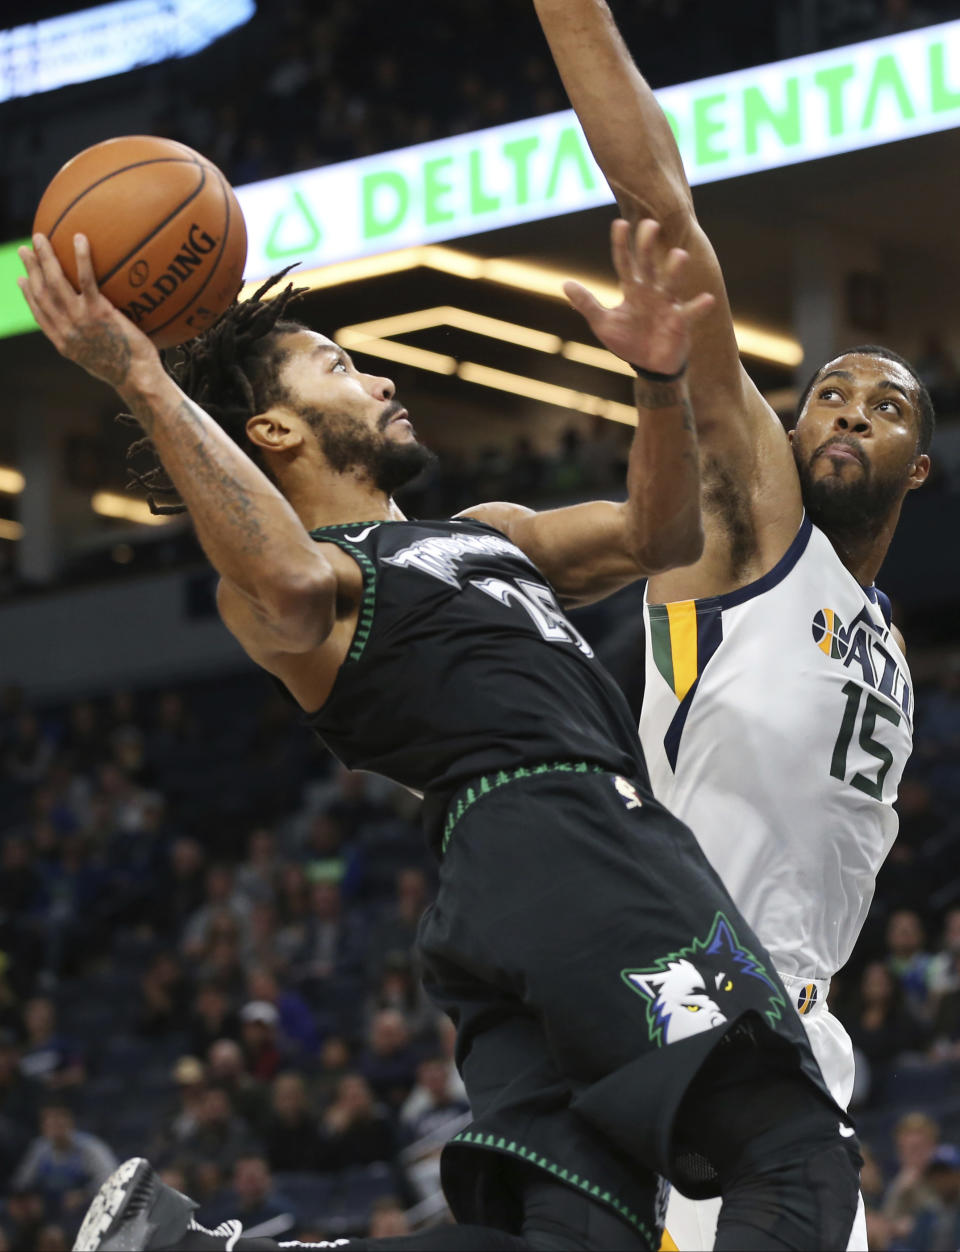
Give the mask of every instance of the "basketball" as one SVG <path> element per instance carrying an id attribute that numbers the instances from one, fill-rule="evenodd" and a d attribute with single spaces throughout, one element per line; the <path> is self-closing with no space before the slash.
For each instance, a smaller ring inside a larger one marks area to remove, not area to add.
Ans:
<path id="1" fill-rule="evenodd" d="M 214 164 L 185 144 L 152 136 L 124 136 L 105 141 L 83 150 L 62 167 L 44 191 L 32 229 L 47 236 L 68 279 L 78 287 L 73 238 L 77 232 L 87 236 L 99 290 L 151 338 L 158 348 L 173 347 L 198 335 L 224 312 L 240 289 L 248 244 L 241 208 L 228 181 Z"/>

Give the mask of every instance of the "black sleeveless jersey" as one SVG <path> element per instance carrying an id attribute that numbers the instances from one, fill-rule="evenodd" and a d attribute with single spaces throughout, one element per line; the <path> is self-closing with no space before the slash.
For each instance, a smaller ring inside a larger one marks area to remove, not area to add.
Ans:
<path id="1" fill-rule="evenodd" d="M 323 527 L 310 533 L 315 540 L 335 544 L 357 561 L 363 573 L 363 597 L 353 641 L 324 707 L 306 719 L 328 747 L 347 767 L 377 772 L 419 792 L 447 792 L 481 775 L 549 762 L 582 762 L 599 765 L 649 786 L 637 729 L 622 693 L 560 607 L 544 576 L 502 532 L 472 519 L 444 521 L 388 521 Z"/>

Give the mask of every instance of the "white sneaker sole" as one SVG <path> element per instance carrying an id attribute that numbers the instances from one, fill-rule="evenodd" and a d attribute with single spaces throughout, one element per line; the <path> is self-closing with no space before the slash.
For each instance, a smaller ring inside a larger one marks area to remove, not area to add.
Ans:
<path id="1" fill-rule="evenodd" d="M 101 1186 L 89 1208 L 73 1245 L 73 1252 L 98 1252 L 104 1239 L 110 1232 L 123 1209 L 140 1176 L 151 1168 L 149 1162 L 143 1158 L 131 1158 L 120 1165 Z"/>

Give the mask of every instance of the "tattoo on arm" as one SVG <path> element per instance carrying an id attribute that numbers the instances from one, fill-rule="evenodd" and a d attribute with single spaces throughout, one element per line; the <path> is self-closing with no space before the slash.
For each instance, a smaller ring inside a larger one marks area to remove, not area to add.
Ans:
<path id="1" fill-rule="evenodd" d="M 84 368 L 117 388 L 126 381 L 131 360 L 131 348 L 127 339 L 111 326 L 98 325 L 80 328 L 70 333 L 65 340 L 63 352 L 68 358 L 82 362 Z"/>
<path id="2" fill-rule="evenodd" d="M 185 430 L 178 447 L 183 464 L 181 476 L 189 485 L 185 491 L 181 482 L 173 480 L 196 523 L 201 523 L 196 507 L 197 498 L 204 500 L 204 512 L 216 513 L 216 528 L 223 533 L 233 531 L 232 539 L 245 555 L 255 555 L 263 551 L 268 540 L 261 511 L 248 487 L 238 479 L 231 466 L 225 465 L 218 459 L 216 447 L 211 446 L 198 410 L 191 401 L 184 399 L 179 406 L 178 417 L 198 436 L 193 441 Z M 136 406 L 134 414 L 149 435 L 155 423 L 155 416 L 144 406 Z M 238 448 L 238 455 L 246 455 Z"/>

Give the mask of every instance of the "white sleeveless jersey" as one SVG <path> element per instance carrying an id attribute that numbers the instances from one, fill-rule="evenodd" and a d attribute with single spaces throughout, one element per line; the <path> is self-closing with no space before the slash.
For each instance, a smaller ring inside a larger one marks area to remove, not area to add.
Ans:
<path id="1" fill-rule="evenodd" d="M 646 670 L 640 732 L 655 796 L 690 827 L 744 916 L 768 949 L 779 972 L 801 978 L 828 979 L 848 959 L 872 900 L 876 875 L 895 838 L 899 822 L 892 805 L 912 746 L 913 692 L 907 663 L 888 626 L 889 605 L 882 593 L 862 588 L 842 563 L 825 535 L 805 517 L 790 548 L 770 572 L 742 589 L 713 598 L 660 605 L 645 603 Z"/>

